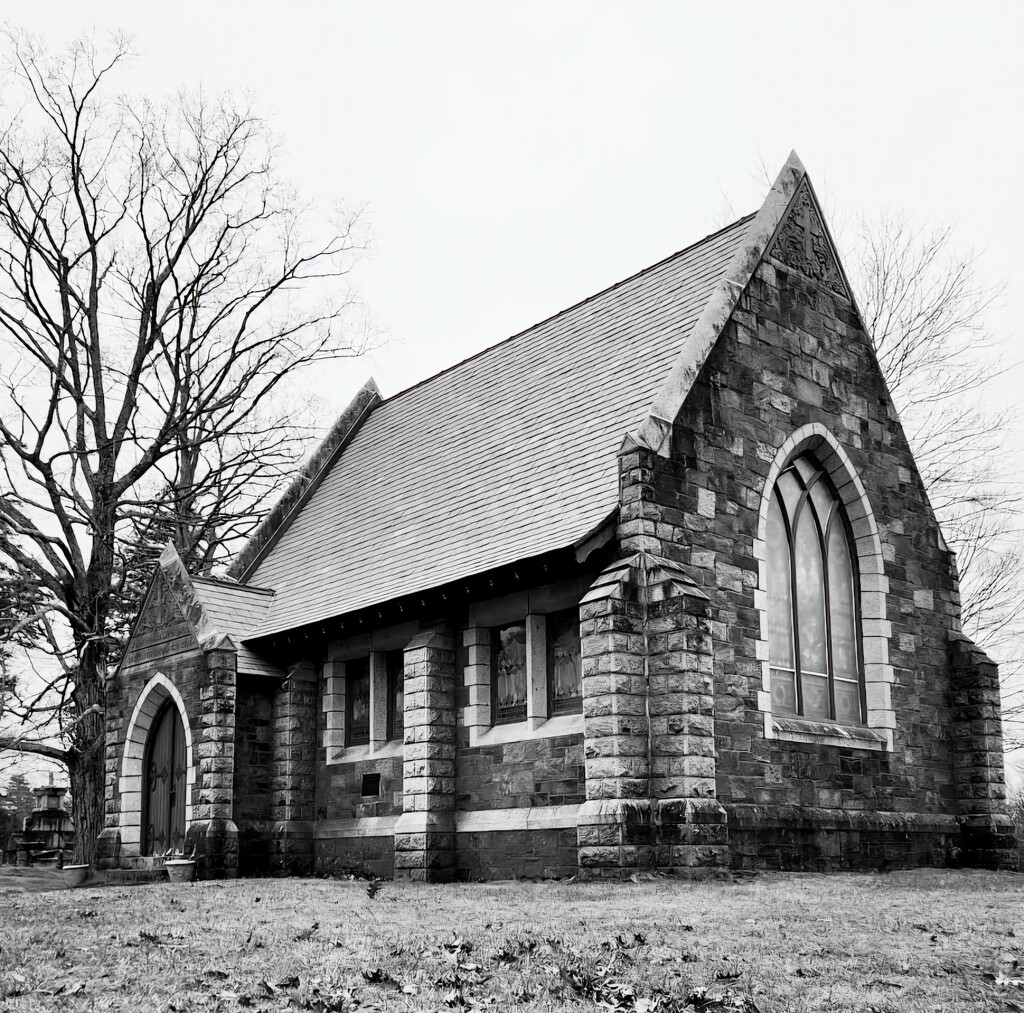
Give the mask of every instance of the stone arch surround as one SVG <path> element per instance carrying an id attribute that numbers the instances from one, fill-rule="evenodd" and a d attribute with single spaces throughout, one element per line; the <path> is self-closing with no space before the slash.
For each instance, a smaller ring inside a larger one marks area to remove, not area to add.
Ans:
<path id="1" fill-rule="evenodd" d="M 888 579 L 885 575 L 881 541 L 869 498 L 856 469 L 837 438 L 822 423 L 812 423 L 793 431 L 778 449 L 769 469 L 762 492 L 759 509 L 758 530 L 753 549 L 759 564 L 758 586 L 755 592 L 755 606 L 760 615 L 760 637 L 757 643 L 757 654 L 762 670 L 762 688 L 758 695 L 758 707 L 764 714 L 766 738 L 803 738 L 800 732 L 784 731 L 772 717 L 768 644 L 767 581 L 767 519 L 770 496 L 783 469 L 801 453 L 812 452 L 829 476 L 844 506 L 852 529 L 859 577 L 862 649 L 867 705 L 867 725 L 876 735 L 874 748 L 892 749 L 896 715 L 890 698 L 894 676 L 888 653 L 892 631 L 887 616 Z M 829 739 L 848 744 L 852 731 L 839 726 L 828 726 L 831 735 L 818 729 L 806 733 L 817 740 Z M 867 741 L 856 744 L 872 747 Z"/>
<path id="2" fill-rule="evenodd" d="M 139 856 L 141 848 L 142 820 L 143 772 L 146 743 L 154 720 L 167 701 L 173 701 L 183 725 L 186 748 L 186 781 L 185 828 L 186 834 L 193 818 L 192 793 L 197 776 L 191 728 L 182 696 L 170 680 L 161 673 L 156 673 L 141 691 L 129 721 L 123 751 L 119 784 L 120 804 L 120 834 L 122 854 L 126 856 Z"/>

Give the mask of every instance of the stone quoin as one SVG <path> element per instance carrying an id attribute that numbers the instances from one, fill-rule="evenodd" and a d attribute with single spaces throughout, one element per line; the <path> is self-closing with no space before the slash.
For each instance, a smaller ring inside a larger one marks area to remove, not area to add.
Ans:
<path id="1" fill-rule="evenodd" d="M 189 576 L 171 546 L 164 551 L 123 660 L 107 686 L 106 813 L 100 864 L 132 866 L 172 849 L 196 857 L 201 875 L 352 873 L 427 881 L 510 877 L 626 877 L 647 869 L 687 875 L 716 868 L 857 869 L 953 864 L 1012 869 L 1017 854 L 1004 796 L 998 667 L 962 633 L 956 561 L 944 542 L 811 184 L 794 153 L 759 210 L 646 270 L 386 401 L 369 381 L 222 579 Z"/>

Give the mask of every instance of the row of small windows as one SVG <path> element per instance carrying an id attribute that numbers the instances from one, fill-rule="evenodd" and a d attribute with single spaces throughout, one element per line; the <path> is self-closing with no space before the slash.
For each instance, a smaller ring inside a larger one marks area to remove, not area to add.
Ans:
<path id="1" fill-rule="evenodd" d="M 508 724 L 526 720 L 531 673 L 525 620 L 491 628 L 490 684 L 492 724 Z M 552 716 L 582 712 L 582 673 L 578 613 L 576 608 L 545 616 L 547 715 Z M 345 671 L 345 747 L 365 745 L 371 742 L 372 710 L 370 657 L 347 660 Z M 402 739 L 404 730 L 404 652 L 400 649 L 381 653 L 386 674 L 384 703 L 387 740 Z"/>
<path id="2" fill-rule="evenodd" d="M 491 629 L 491 710 L 492 724 L 515 723 L 526 719 L 530 676 L 526 624 L 522 621 Z M 572 609 L 546 616 L 546 667 L 547 715 L 552 716 L 582 712 L 582 671 L 578 611 Z"/>
<path id="3" fill-rule="evenodd" d="M 866 713 L 859 641 L 859 617 L 855 560 L 848 517 L 828 476 L 811 455 L 799 456 L 782 472 L 770 498 L 767 521 L 767 573 L 769 654 L 772 712 L 846 724 L 862 724 Z M 528 716 L 532 663 L 525 619 L 490 629 L 490 697 L 492 726 L 525 721 Z M 570 609 L 544 616 L 546 653 L 544 679 L 548 717 L 582 712 L 582 672 L 578 609 Z M 370 658 L 366 657 L 346 662 L 345 744 L 368 745 L 371 737 Z M 404 655 L 402 649 L 383 653 L 386 676 L 386 739 L 402 739 L 404 724 Z"/>

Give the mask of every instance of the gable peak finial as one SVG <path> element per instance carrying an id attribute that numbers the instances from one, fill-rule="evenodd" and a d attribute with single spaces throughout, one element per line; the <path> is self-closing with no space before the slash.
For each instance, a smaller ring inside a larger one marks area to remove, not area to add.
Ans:
<path id="1" fill-rule="evenodd" d="M 176 560 L 180 561 L 180 557 L 172 540 L 168 540 L 161 551 L 158 562 L 161 566 Z"/>

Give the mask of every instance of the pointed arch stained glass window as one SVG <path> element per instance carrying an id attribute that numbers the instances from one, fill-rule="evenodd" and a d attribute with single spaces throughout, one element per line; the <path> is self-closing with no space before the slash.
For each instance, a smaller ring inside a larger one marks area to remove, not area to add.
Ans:
<path id="1" fill-rule="evenodd" d="M 865 710 L 859 649 L 856 577 L 848 519 L 829 478 L 811 456 L 805 455 L 792 462 L 780 476 L 769 502 L 767 537 L 769 653 L 773 712 L 847 724 L 862 724 Z"/>

